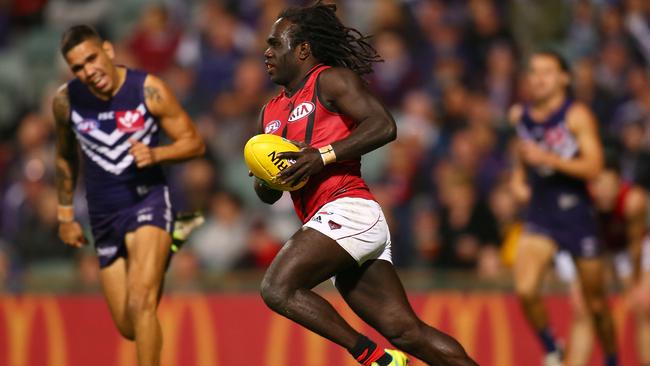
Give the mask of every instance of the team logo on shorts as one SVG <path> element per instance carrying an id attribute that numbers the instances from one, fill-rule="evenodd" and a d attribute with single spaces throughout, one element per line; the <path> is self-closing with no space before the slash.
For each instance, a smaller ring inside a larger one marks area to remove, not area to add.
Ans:
<path id="1" fill-rule="evenodd" d="M 265 133 L 268 134 L 272 133 L 276 131 L 280 128 L 281 122 L 278 120 L 272 120 L 265 128 Z"/>
<path id="2" fill-rule="evenodd" d="M 140 130 L 144 128 L 144 116 L 140 111 L 136 110 L 132 110 L 130 111 L 116 111 L 115 114 L 117 124 L 117 128 L 121 131 L 126 132 L 134 132 Z"/>
<path id="3" fill-rule="evenodd" d="M 334 230 L 341 229 L 342 226 L 339 224 L 329 219 L 328 224 L 331 230 Z"/>
<path id="4" fill-rule="evenodd" d="M 290 114 L 288 120 L 289 123 L 294 122 L 299 120 L 307 116 L 313 112 L 315 108 L 314 104 L 310 102 L 303 102 L 294 108 Z"/>
<path id="5" fill-rule="evenodd" d="M 114 246 L 110 246 L 108 247 L 101 247 L 97 248 L 97 250 L 98 256 L 103 257 L 110 257 L 116 254 L 118 250 L 118 247 Z"/>

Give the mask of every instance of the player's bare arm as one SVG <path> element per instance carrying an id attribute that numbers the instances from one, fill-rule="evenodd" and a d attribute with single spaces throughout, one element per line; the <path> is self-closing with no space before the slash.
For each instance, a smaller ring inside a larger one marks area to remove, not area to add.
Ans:
<path id="1" fill-rule="evenodd" d="M 517 148 L 514 153 L 513 160 L 513 167 L 510 179 L 510 186 L 515 198 L 519 204 L 526 204 L 530 199 L 531 193 L 526 178 L 525 168 L 521 160 L 521 155 L 518 153 L 521 149 Z M 523 107 L 517 104 L 511 107 L 508 114 L 510 124 L 514 127 L 520 119 L 523 112 Z"/>
<path id="2" fill-rule="evenodd" d="M 74 220 L 73 198 L 78 172 L 78 167 L 77 142 L 70 125 L 70 105 L 66 87 L 62 86 L 54 97 L 52 108 L 56 126 L 56 160 L 55 164 L 56 168 L 55 180 L 56 184 L 59 204 L 57 214 L 59 222 L 59 235 L 62 241 L 67 244 L 75 247 L 79 247 L 86 243 L 81 226 Z"/>
<path id="3" fill-rule="evenodd" d="M 254 189 L 257 195 L 261 201 L 268 204 L 272 204 L 281 198 L 283 192 L 278 190 L 272 189 L 261 180 L 254 176 Z M 262 134 L 264 132 L 263 123 L 264 106 L 259 115 L 258 134 Z M 253 174 L 249 172 L 249 176 L 253 176 Z"/>
<path id="4" fill-rule="evenodd" d="M 172 144 L 151 148 L 145 144 L 137 141 L 130 141 L 133 145 L 130 152 L 134 157 L 139 168 L 147 167 L 153 164 L 182 161 L 203 155 L 205 151 L 204 143 L 188 114 L 182 107 L 168 86 L 156 76 L 148 75 L 145 81 L 144 88 L 145 100 L 147 107 L 152 114 L 160 119 L 160 124 L 162 128 L 172 141 Z"/>
<path id="5" fill-rule="evenodd" d="M 531 142 L 523 145 L 521 151 L 524 159 L 530 166 L 544 166 L 552 169 L 564 174 L 581 179 L 590 180 L 596 177 L 602 169 L 603 165 L 603 153 L 597 130 L 597 124 L 595 118 L 590 110 L 584 105 L 580 103 L 575 103 L 570 109 L 567 114 L 567 124 L 572 133 L 576 136 L 580 151 L 579 155 L 571 159 L 564 159 L 556 154 L 547 151 L 543 149 L 536 144 Z"/>
<path id="6" fill-rule="evenodd" d="M 298 153 L 282 153 L 281 158 L 295 159 L 296 163 L 279 174 L 279 178 L 286 182 L 296 183 L 311 175 L 318 173 L 325 165 L 327 159 L 323 159 L 322 154 L 327 153 L 338 162 L 359 157 L 382 146 L 395 139 L 397 131 L 395 121 L 375 96 L 370 93 L 362 79 L 353 71 L 343 68 L 331 68 L 321 74 L 319 82 L 321 101 L 329 108 L 349 117 L 356 123 L 356 127 L 348 137 L 330 144 L 332 152 L 321 151 L 312 147 L 305 147 Z"/>
<path id="7" fill-rule="evenodd" d="M 624 212 L 627 224 L 627 237 L 629 241 L 628 246 L 634 265 L 636 279 L 640 271 L 640 264 L 642 245 L 643 240 L 647 231 L 647 204 L 648 198 L 645 190 L 637 186 L 633 186 L 627 196 L 624 208 Z"/>

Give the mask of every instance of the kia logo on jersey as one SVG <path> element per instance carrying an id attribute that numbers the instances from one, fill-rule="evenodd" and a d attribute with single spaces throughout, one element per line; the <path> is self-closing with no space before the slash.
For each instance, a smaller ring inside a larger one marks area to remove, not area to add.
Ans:
<path id="1" fill-rule="evenodd" d="M 303 102 L 294 108 L 289 116 L 288 122 L 294 122 L 307 116 L 313 112 L 315 108 L 314 104 L 310 102 Z"/>
<path id="2" fill-rule="evenodd" d="M 135 110 L 130 111 L 115 111 L 115 117 L 117 122 L 117 126 L 120 131 L 127 132 L 133 132 L 144 128 L 144 117 L 141 112 Z"/>
<path id="3" fill-rule="evenodd" d="M 278 120 L 272 120 L 265 128 L 265 133 L 268 134 L 272 133 L 276 131 L 280 128 L 281 122 Z"/>

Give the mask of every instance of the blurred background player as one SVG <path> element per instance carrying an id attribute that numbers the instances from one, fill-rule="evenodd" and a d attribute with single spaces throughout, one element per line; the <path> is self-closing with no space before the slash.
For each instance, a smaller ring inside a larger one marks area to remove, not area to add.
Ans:
<path id="1" fill-rule="evenodd" d="M 284 87 L 280 94 L 269 101 L 262 109 L 260 132 L 276 134 L 298 142 L 302 147 L 301 151 L 293 153 L 286 152 L 277 155 L 283 159 L 295 159 L 295 163 L 278 175 L 278 180 L 295 184 L 309 177 L 304 187 L 291 193 L 295 209 L 303 225 L 281 249 L 266 273 L 261 286 L 261 294 L 266 304 L 273 310 L 347 349 L 360 364 L 368 366 L 405 365 L 409 362 L 404 354 L 395 350 L 381 350 L 374 342 L 351 327 L 324 298 L 312 291 L 313 287 L 334 276 L 336 286 L 349 306 L 365 321 L 375 328 L 393 344 L 432 365 L 475 365 L 458 342 L 449 336 L 423 323 L 415 314 L 392 264 L 390 233 L 381 209 L 360 174 L 360 156 L 396 139 L 395 121 L 384 107 L 369 91 L 360 76 L 372 72 L 372 63 L 379 60 L 379 56 L 360 32 L 344 26 L 336 16 L 336 7 L 318 2 L 312 6 L 288 9 L 282 12 L 272 27 L 264 54 L 268 73 L 273 82 Z M 255 190 L 262 201 L 272 204 L 282 196 L 282 192 L 273 190 L 255 178 Z"/>
<path id="2" fill-rule="evenodd" d="M 561 354 L 550 328 L 547 314 L 540 296 L 542 278 L 558 249 L 567 251 L 575 259 L 578 276 L 581 282 L 586 308 L 592 318 L 606 356 L 605 366 L 617 365 L 616 344 L 613 322 L 606 299 L 604 262 L 601 255 L 601 246 L 597 236 L 595 211 L 587 189 L 587 182 L 597 176 L 602 169 L 603 157 L 596 121 L 588 107 L 581 103 L 573 101 L 568 92 L 570 78 L 568 65 L 559 54 L 552 51 L 539 51 L 532 54 L 528 62 L 528 80 L 530 103 L 512 107 L 510 114 L 511 121 L 516 128 L 519 139 L 517 151 L 518 159 L 512 177 L 512 188 L 521 202 L 527 202 L 526 226 L 521 238 L 514 265 L 515 288 L 527 320 L 539 337 L 546 353 L 545 365 L 561 365 Z"/>
<path id="3" fill-rule="evenodd" d="M 650 309 L 648 301 L 650 297 L 650 239 L 648 235 L 647 214 L 647 194 L 640 186 L 627 183 L 621 179 L 618 160 L 619 154 L 607 154 L 605 170 L 591 183 L 590 188 L 598 214 L 600 236 L 611 260 L 617 277 L 622 283 L 635 316 L 638 358 L 641 366 L 650 366 Z M 576 276 L 575 265 L 569 253 L 561 251 L 556 258 L 556 265 L 559 277 L 570 284 L 571 304 L 573 308 L 573 322 L 566 357 L 567 365 L 576 366 L 586 366 L 590 358 L 593 344 L 593 328 L 591 318 L 585 306 L 580 284 Z"/>
<path id="4" fill-rule="evenodd" d="M 59 235 L 63 242 L 74 247 L 80 247 L 86 243 L 80 224 L 76 221 L 73 208 L 73 195 L 79 168 L 77 148 L 81 147 L 87 200 L 93 235 L 101 269 L 101 285 L 113 319 L 121 335 L 130 340 L 135 340 L 139 365 L 159 365 L 162 340 L 160 325 L 156 313 L 162 290 L 163 279 L 171 253 L 173 222 L 173 211 L 161 163 L 176 162 L 200 156 L 204 151 L 204 145 L 190 118 L 165 83 L 155 76 L 113 64 L 114 51 L 111 43 L 103 40 L 93 28 L 79 24 L 64 31 L 60 45 L 61 53 L 76 78 L 61 87 L 53 101 L 57 141 L 56 176 L 59 204 L 58 211 Z M 158 145 L 161 127 L 173 142 L 167 145 Z"/>

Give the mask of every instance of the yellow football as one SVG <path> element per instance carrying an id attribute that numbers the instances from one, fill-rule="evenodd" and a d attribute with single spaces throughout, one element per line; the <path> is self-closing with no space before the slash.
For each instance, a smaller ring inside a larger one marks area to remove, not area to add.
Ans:
<path id="1" fill-rule="evenodd" d="M 276 157 L 280 152 L 297 151 L 301 149 L 288 140 L 276 135 L 270 134 L 259 134 L 249 139 L 244 148 L 244 157 L 248 167 L 255 177 L 259 178 L 272 188 L 277 190 L 290 191 L 296 190 L 302 188 L 308 180 L 306 179 L 292 187 L 289 183 L 283 185 L 275 181 L 276 175 L 291 165 L 291 161 Z"/>

